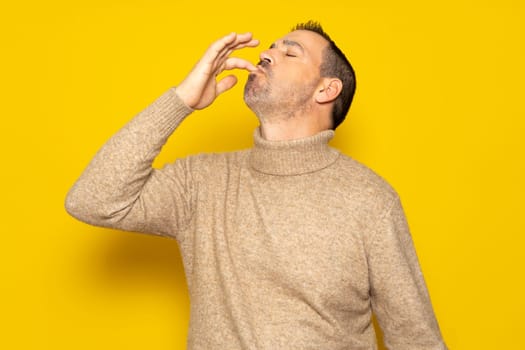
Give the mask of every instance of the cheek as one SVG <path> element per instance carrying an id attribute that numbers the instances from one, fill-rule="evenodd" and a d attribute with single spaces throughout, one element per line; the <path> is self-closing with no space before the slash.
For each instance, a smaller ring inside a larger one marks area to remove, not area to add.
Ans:
<path id="1" fill-rule="evenodd" d="M 288 68 L 288 72 L 290 76 L 291 79 L 302 81 L 310 81 L 314 78 L 320 75 L 318 69 L 314 69 L 311 65 L 302 63 L 304 64 L 298 64 L 290 65 Z"/>
<path id="2" fill-rule="evenodd" d="M 312 75 L 310 71 L 303 69 L 300 68 L 302 67 L 292 67 L 290 68 L 284 72 L 283 76 L 285 77 L 285 81 L 290 84 L 301 84 L 308 81 L 311 81 L 312 77 Z"/>

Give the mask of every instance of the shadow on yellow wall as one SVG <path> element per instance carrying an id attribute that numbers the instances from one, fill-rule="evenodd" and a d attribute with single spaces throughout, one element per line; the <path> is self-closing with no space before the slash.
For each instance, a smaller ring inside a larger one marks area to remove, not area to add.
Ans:
<path id="1" fill-rule="evenodd" d="M 159 237 L 148 237 L 142 234 L 110 232 L 108 238 L 101 240 L 100 245 L 96 251 L 88 252 L 93 256 L 89 258 L 93 261 L 92 276 L 97 282 L 106 286 L 106 288 L 128 290 L 138 283 L 147 283 L 157 288 L 170 290 L 175 295 L 187 293 L 187 289 L 182 262 L 176 241 Z"/>

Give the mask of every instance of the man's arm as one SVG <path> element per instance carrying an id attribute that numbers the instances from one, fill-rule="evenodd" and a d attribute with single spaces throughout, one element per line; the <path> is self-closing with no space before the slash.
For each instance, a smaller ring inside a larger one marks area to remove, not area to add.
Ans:
<path id="1" fill-rule="evenodd" d="M 218 82 L 215 78 L 224 70 L 239 69 L 252 70 L 256 68 L 246 60 L 228 57 L 235 49 L 258 46 L 258 41 L 253 39 L 250 33 L 242 34 L 231 33 L 212 44 L 190 73 L 176 89 L 172 87 L 136 116 L 110 139 L 98 152 L 73 186 L 67 195 L 65 206 L 69 213 L 80 220 L 94 225 L 110 227 L 126 230 L 177 236 L 177 232 L 185 226 L 191 216 L 193 192 L 192 193 L 191 161 L 187 159 L 170 164 L 159 170 L 152 168 L 152 163 L 169 137 L 177 127 L 192 110 L 206 108 L 222 93 L 235 85 L 237 79 L 231 74 Z"/>
<path id="2" fill-rule="evenodd" d="M 445 350 L 446 346 L 442 339 L 438 324 L 433 311 L 431 303 L 400 200 L 396 195 L 391 206 L 382 218 L 379 226 L 373 237 L 369 247 L 369 266 L 372 307 L 383 333 L 385 344 L 389 350 Z"/>

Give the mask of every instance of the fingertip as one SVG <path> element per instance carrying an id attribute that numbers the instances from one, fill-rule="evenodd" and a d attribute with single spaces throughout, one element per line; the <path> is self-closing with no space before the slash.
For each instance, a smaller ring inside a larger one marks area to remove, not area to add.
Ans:
<path id="1" fill-rule="evenodd" d="M 251 32 L 246 32 L 238 35 L 242 38 L 243 41 L 249 41 L 253 40 L 253 33 Z"/>
<path id="2" fill-rule="evenodd" d="M 236 38 L 237 34 L 236 32 L 231 32 L 225 36 L 224 39 L 229 42 L 230 41 L 234 40 Z"/>
<path id="3" fill-rule="evenodd" d="M 234 85 L 235 86 L 238 81 L 237 77 L 234 75 L 228 75 L 225 77 L 217 83 L 217 90 L 218 94 L 220 94 L 226 91 L 231 89 Z"/>

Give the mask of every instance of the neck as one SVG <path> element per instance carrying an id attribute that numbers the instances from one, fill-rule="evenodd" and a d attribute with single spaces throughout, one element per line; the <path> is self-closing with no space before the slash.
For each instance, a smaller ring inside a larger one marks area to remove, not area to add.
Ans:
<path id="1" fill-rule="evenodd" d="M 252 168 L 258 172 L 273 175 L 296 175 L 310 173 L 326 168 L 335 162 L 339 155 L 339 152 L 329 146 L 328 142 L 334 135 L 334 130 L 325 130 L 313 136 L 298 139 L 275 141 L 268 140 L 262 137 L 260 128 L 257 128 L 254 133 L 254 146 L 251 150 L 249 157 L 249 162 Z"/>
<path id="2" fill-rule="evenodd" d="M 307 116 L 309 117 L 299 117 L 295 116 L 295 117 L 285 119 L 281 118 L 260 118 L 260 133 L 263 138 L 270 141 L 285 141 L 303 138 L 315 135 L 325 130 L 331 129 L 329 123 L 324 123 L 325 118 Z"/>

